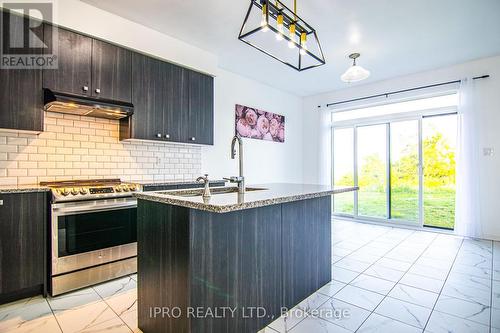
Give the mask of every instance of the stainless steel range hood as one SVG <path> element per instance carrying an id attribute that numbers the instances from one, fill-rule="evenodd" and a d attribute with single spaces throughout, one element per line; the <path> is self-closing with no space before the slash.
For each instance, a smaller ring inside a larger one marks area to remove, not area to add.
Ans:
<path id="1" fill-rule="evenodd" d="M 125 102 L 107 100 L 81 96 L 70 94 L 57 92 L 44 88 L 44 108 L 46 111 L 70 114 L 83 116 L 87 116 L 111 119 L 119 119 L 129 117 L 134 113 L 133 104 Z"/>

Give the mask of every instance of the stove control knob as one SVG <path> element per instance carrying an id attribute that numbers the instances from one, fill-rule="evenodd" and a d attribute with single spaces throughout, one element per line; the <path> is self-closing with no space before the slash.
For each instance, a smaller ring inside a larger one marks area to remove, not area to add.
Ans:
<path id="1" fill-rule="evenodd" d="M 59 193 L 64 196 L 68 196 L 70 193 L 68 189 L 64 188 L 63 188 L 59 190 Z"/>
<path id="2" fill-rule="evenodd" d="M 74 195 L 78 195 L 79 194 L 79 190 L 77 188 L 73 188 L 72 190 L 71 188 L 71 194 Z"/>
<path id="3" fill-rule="evenodd" d="M 80 194 L 82 195 L 86 195 L 88 192 L 86 188 L 80 188 Z"/>
<path id="4" fill-rule="evenodd" d="M 114 188 L 115 192 L 122 192 L 122 188 L 119 186 L 117 186 Z"/>

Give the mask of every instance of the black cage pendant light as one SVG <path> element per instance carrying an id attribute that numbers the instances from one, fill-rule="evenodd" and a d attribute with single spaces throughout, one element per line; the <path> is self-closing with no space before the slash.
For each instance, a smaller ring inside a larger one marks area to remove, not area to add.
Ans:
<path id="1" fill-rule="evenodd" d="M 316 67 L 325 64 L 325 60 L 316 31 L 296 14 L 296 0 L 294 0 L 294 9 L 293 11 L 286 7 L 281 1 L 275 0 L 251 0 L 250 6 L 247 13 L 238 38 L 242 41 L 281 62 L 299 71 Z"/>

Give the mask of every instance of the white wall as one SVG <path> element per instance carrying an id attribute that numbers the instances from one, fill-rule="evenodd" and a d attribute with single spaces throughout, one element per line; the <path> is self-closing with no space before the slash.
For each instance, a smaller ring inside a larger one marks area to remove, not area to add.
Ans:
<path id="1" fill-rule="evenodd" d="M 62 26 L 78 31 L 172 62 L 215 76 L 215 128 L 214 147 L 201 147 L 201 171 L 209 173 L 211 178 L 238 175 L 238 162 L 230 159 L 230 144 L 234 131 L 234 107 L 236 103 L 255 107 L 286 116 L 285 143 L 279 143 L 248 139 L 244 139 L 245 173 L 247 184 L 267 182 L 302 182 L 302 99 L 276 89 L 219 68 L 215 55 L 179 40 L 97 8 L 76 0 L 59 0 L 56 4 L 56 13 L 54 22 Z"/>
<path id="2" fill-rule="evenodd" d="M 230 160 L 230 148 L 231 140 L 235 133 L 234 125 L 235 109 L 235 103 L 253 107 L 280 114 L 285 116 L 285 142 L 281 143 L 250 139 L 244 139 L 244 173 L 248 184 L 268 182 L 302 182 L 302 144 L 303 140 L 302 129 L 302 99 L 227 71 L 220 69 L 215 82 L 215 134 L 213 147 L 207 147 L 202 150 L 202 170 L 217 178 L 238 175 L 238 160 Z"/>
<path id="3" fill-rule="evenodd" d="M 392 91 L 460 79 L 466 77 L 490 74 L 490 78 L 477 81 L 480 105 L 476 112 L 481 135 L 480 140 L 480 151 L 484 147 L 491 147 L 495 149 L 495 155 L 490 157 L 482 156 L 480 163 L 480 170 L 477 170 L 478 179 L 480 183 L 481 199 L 482 204 L 481 208 L 484 237 L 489 238 L 500 239 L 500 226 L 497 206 L 500 194 L 500 56 L 468 62 L 454 66 L 373 83 L 365 85 L 361 85 L 332 92 L 309 97 L 304 100 L 304 120 L 303 127 L 304 137 L 309 139 L 303 144 L 304 170 L 304 182 L 329 184 L 331 175 L 330 169 L 331 152 L 330 129 L 328 125 L 330 115 L 328 111 L 318 111 L 317 106 L 332 102 L 344 100 Z"/>

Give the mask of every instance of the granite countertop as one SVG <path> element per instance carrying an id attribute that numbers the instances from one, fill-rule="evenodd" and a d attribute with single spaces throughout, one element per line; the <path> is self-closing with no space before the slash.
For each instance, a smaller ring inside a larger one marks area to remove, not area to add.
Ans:
<path id="1" fill-rule="evenodd" d="M 126 183 L 133 183 L 138 184 L 144 186 L 151 186 L 172 185 L 179 185 L 202 184 L 194 179 L 192 180 L 177 180 L 155 181 L 131 181 Z M 210 183 L 219 183 L 226 182 L 226 180 L 220 179 L 216 179 L 214 180 L 209 180 Z"/>
<path id="2" fill-rule="evenodd" d="M 190 195 L 202 194 L 202 189 L 192 190 L 178 190 L 151 192 L 133 193 L 137 198 L 173 205 L 219 213 L 223 213 L 240 210 L 271 205 L 314 198 L 352 191 L 358 190 L 358 187 L 336 187 L 320 185 L 304 184 L 274 183 L 269 184 L 262 184 L 247 186 L 247 188 L 260 188 L 263 190 L 251 191 L 247 191 L 244 195 L 240 195 L 236 192 L 232 193 L 225 193 L 213 194 L 217 192 L 212 189 L 212 196 L 205 200 L 201 195 L 195 196 Z M 184 194 L 188 196 L 174 195 L 176 194 Z"/>
<path id="3" fill-rule="evenodd" d="M 15 193 L 20 193 L 39 192 L 45 192 L 49 191 L 49 188 L 45 186 L 35 185 L 1 185 L 0 188 L 0 194 Z"/>

